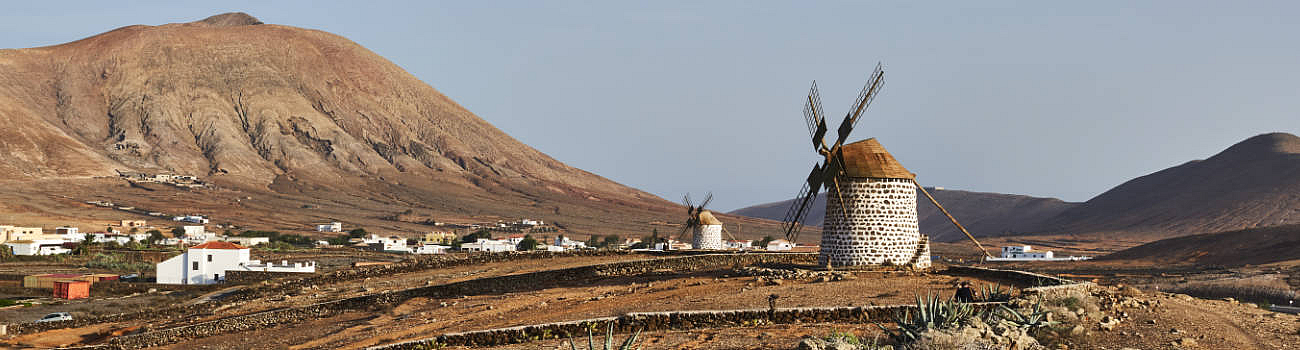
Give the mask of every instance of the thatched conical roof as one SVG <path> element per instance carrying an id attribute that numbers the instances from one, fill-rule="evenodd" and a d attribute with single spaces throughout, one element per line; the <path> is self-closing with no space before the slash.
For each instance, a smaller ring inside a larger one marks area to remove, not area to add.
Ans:
<path id="1" fill-rule="evenodd" d="M 842 146 L 841 150 L 844 158 L 844 170 L 848 177 L 877 178 L 914 179 L 915 175 L 906 169 L 874 138 L 852 143 Z"/>
<path id="2" fill-rule="evenodd" d="M 699 222 L 702 225 L 722 225 L 723 223 L 714 216 L 711 212 L 706 210 L 701 212 L 698 216 Z"/>

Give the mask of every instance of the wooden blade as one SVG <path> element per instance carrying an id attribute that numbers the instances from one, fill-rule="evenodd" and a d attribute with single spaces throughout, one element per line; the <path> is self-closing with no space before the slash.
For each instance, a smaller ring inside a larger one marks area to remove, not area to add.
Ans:
<path id="1" fill-rule="evenodd" d="M 868 81 L 855 100 L 845 118 L 842 122 L 838 130 L 839 138 L 832 148 L 837 148 L 845 142 L 849 134 L 856 125 L 862 114 L 874 99 L 883 86 L 884 82 L 884 73 L 882 64 L 878 63 L 872 74 L 869 77 Z"/>
<path id="2" fill-rule="evenodd" d="M 943 214 L 945 214 L 956 227 L 967 236 L 970 241 L 974 243 L 977 249 L 987 257 L 991 258 L 992 257 L 973 236 L 973 235 L 968 232 L 964 226 L 959 223 L 943 206 L 938 203 L 936 199 L 932 196 L 913 178 L 912 182 L 936 207 L 940 209 Z"/>
<path id="3" fill-rule="evenodd" d="M 816 196 L 820 191 L 824 182 L 824 167 L 819 164 L 815 164 L 806 181 L 803 185 L 795 201 L 788 210 L 783 221 L 783 229 L 787 239 L 792 241 L 796 238 L 802 226 L 802 222 Z"/>
<path id="4" fill-rule="evenodd" d="M 698 206 L 699 210 L 697 210 L 696 214 L 698 214 L 710 203 L 713 198 L 713 196 L 711 192 L 709 192 L 703 202 Z"/>
<path id="5" fill-rule="evenodd" d="M 818 89 L 815 81 L 814 81 L 807 98 L 803 111 L 804 116 L 815 149 L 820 153 L 825 146 L 824 137 L 827 131 L 825 118 L 822 112 L 821 102 Z"/>

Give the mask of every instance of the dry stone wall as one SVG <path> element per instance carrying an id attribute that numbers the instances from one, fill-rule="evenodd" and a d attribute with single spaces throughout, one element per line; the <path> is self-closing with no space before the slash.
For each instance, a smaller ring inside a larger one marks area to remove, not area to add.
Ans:
<path id="1" fill-rule="evenodd" d="M 725 327 L 741 327 L 768 324 L 822 323 L 845 322 L 862 323 L 891 321 L 894 316 L 905 311 L 915 313 L 918 309 L 913 305 L 809 308 L 778 308 L 773 311 L 762 309 L 723 310 L 644 313 L 631 313 L 621 316 L 505 328 L 471 332 L 445 334 L 432 338 L 368 348 L 374 350 L 401 350 L 434 349 L 446 346 L 496 346 L 548 339 L 559 339 L 585 336 L 588 329 L 593 329 L 593 333 L 602 334 L 612 322 L 615 333 L 632 333 L 639 329 L 645 331 L 682 330 Z M 972 303 L 978 311 L 990 309 L 1002 303 Z"/>
<path id="2" fill-rule="evenodd" d="M 159 346 L 183 341 L 281 324 L 291 324 L 334 315 L 342 311 L 368 309 L 376 306 L 393 305 L 418 297 L 441 298 L 522 291 L 558 284 L 589 281 L 594 278 L 625 276 L 659 272 L 676 272 L 738 267 L 759 264 L 809 264 L 815 261 L 816 255 L 811 253 L 754 253 L 750 254 L 706 254 L 620 262 L 478 279 L 454 283 L 373 294 L 299 307 L 287 308 L 231 317 L 190 325 L 113 338 L 107 343 L 107 348 L 128 349 Z"/>
<path id="3" fill-rule="evenodd" d="M 830 265 L 835 267 L 889 264 L 925 268 L 930 266 L 928 241 L 921 239 L 916 210 L 916 186 L 909 180 L 903 179 L 841 178 L 838 195 L 828 195 L 823 228 L 819 265 Z"/>

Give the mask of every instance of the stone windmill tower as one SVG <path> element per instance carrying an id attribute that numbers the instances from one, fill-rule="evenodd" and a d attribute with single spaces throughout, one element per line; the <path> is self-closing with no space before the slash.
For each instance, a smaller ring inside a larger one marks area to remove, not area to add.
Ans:
<path id="1" fill-rule="evenodd" d="M 686 232 L 692 232 L 692 248 L 706 250 L 719 250 L 724 249 L 724 244 L 722 239 L 722 235 L 724 230 L 723 223 L 719 220 L 709 211 L 703 209 L 712 199 L 711 192 L 700 205 L 694 206 L 687 194 L 683 199 L 683 204 L 688 208 L 688 217 L 678 237 L 679 241 Z"/>
<path id="2" fill-rule="evenodd" d="M 818 265 L 838 267 L 888 264 L 928 269 L 930 262 L 928 238 L 919 232 L 916 206 L 918 190 L 933 202 L 934 200 L 915 180 L 915 175 L 907 170 L 874 138 L 848 144 L 843 144 L 859 118 L 883 85 L 883 68 L 878 65 L 838 129 L 838 138 L 832 146 L 825 143 L 824 137 L 828 129 L 820 107 L 820 98 L 815 81 L 803 110 L 815 149 L 825 159 L 821 164 L 815 165 L 785 219 L 787 240 L 795 241 L 810 204 L 823 187 L 828 191 Z M 947 215 L 962 231 L 967 232 L 952 216 Z M 982 246 L 966 233 L 982 252 Z M 948 214 L 935 200 L 934 204 Z"/>

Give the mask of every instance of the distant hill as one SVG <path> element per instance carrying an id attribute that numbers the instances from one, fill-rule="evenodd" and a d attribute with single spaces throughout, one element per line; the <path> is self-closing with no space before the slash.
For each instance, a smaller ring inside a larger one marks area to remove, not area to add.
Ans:
<path id="1" fill-rule="evenodd" d="M 323 31 L 264 23 L 245 13 L 227 13 L 188 23 L 127 26 L 65 44 L 0 51 L 0 157 L 0 200 L 23 204 L 0 207 L 0 214 L 25 218 L 23 222 L 72 222 L 90 215 L 80 208 L 86 200 L 103 200 L 181 213 L 204 212 L 237 225 L 286 230 L 320 222 L 336 221 L 403 232 L 422 232 L 429 228 L 386 218 L 411 215 L 466 222 L 534 218 L 564 226 L 565 232 L 643 234 L 656 228 L 649 223 L 680 218 L 680 205 L 568 165 L 518 141 L 390 61 L 346 38 Z M 201 195 L 150 193 L 113 183 L 119 171 L 192 175 L 219 186 Z M 746 231 L 756 234 L 775 223 L 751 220 Z"/>
<path id="2" fill-rule="evenodd" d="M 1124 260 L 1170 264 L 1189 264 L 1204 265 L 1208 264 L 1229 265 L 1258 264 L 1300 259 L 1300 225 L 1285 225 L 1279 226 L 1194 235 L 1164 239 L 1099 257 L 1098 260 Z"/>
<path id="3" fill-rule="evenodd" d="M 1215 232 L 1300 223 L 1300 137 L 1285 133 L 1271 133 L 1248 138 L 1207 159 L 1189 162 L 1128 181 L 1079 205 L 1074 206 L 1045 222 L 1037 231 L 1052 233 L 1120 232 L 1136 237 L 1158 239 L 1203 232 Z"/>
<path id="4" fill-rule="evenodd" d="M 1024 234 L 1034 229 L 1045 220 L 1063 212 L 1077 204 L 1053 198 L 1043 198 L 1019 195 L 926 188 L 929 192 L 973 234 L 979 237 L 985 237 Z M 964 239 L 964 235 L 930 202 L 918 193 L 918 218 L 921 231 L 937 241 L 955 241 Z M 756 205 L 732 211 L 730 214 L 777 220 L 782 220 L 794 200 L 783 201 Z M 824 218 L 826 192 L 817 196 L 810 211 L 803 221 L 805 225 L 820 226 Z"/>

